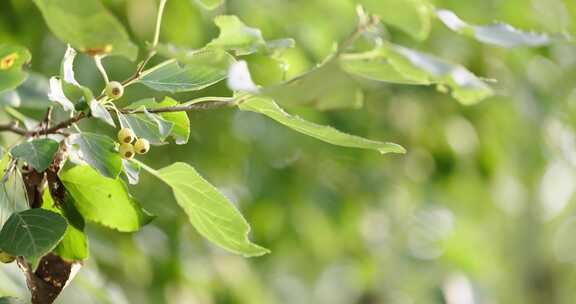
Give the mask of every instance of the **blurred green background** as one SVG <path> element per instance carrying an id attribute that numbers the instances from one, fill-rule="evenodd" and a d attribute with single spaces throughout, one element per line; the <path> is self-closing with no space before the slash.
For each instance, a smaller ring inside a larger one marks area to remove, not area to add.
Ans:
<path id="1" fill-rule="evenodd" d="M 253 227 L 252 239 L 273 251 L 270 255 L 246 260 L 209 245 L 194 230 L 166 187 L 144 172 L 131 193 L 159 218 L 136 234 L 123 234 L 89 225 L 91 258 L 57 303 L 250 303 L 378 304 L 383 303 L 574 303 L 576 298 L 576 225 L 574 193 L 576 189 L 576 46 L 563 41 L 538 49 L 521 48 L 508 50 L 485 45 L 454 33 L 435 20 L 430 38 L 421 43 L 393 28 L 383 28 L 391 41 L 435 54 L 468 67 L 473 73 L 498 81 L 491 84 L 498 94 L 474 106 L 465 107 L 434 88 L 383 84 L 361 80 L 367 101 L 362 109 L 322 112 L 301 108 L 287 109 L 308 119 L 369 138 L 393 141 L 407 147 L 407 155 L 380 155 L 375 152 L 334 147 L 288 130 L 262 116 L 228 109 L 190 114 L 192 129 L 191 141 L 185 146 L 169 145 L 155 148 L 142 160 L 156 169 L 178 160 L 192 164 L 236 203 Z M 211 19 L 218 14 L 236 14 L 249 26 L 260 28 L 267 39 L 293 37 L 297 46 L 286 53 L 289 77 L 305 72 L 326 57 L 356 26 L 355 4 L 350 0 L 230 0 L 214 11 L 205 10 L 193 0 L 169 0 L 160 41 L 188 48 L 199 48 L 219 34 Z M 450 9 L 471 23 L 484 24 L 498 19 L 523 29 L 576 34 L 576 3 L 566 0 L 432 0 L 437 7 Z M 50 34 L 37 8 L 28 0 L 3 0 L 0 10 L 0 41 L 22 44 L 33 52 L 32 70 L 46 76 L 57 74 L 65 45 Z M 153 34 L 156 5 L 155 0 L 108 0 L 103 2 L 123 22 L 142 49 Z M 264 86 L 282 81 L 283 73 L 274 61 L 258 54 L 247 57 L 255 82 Z M 0 267 L 0 295 L 26 295 L 22 273 L 13 265 Z M 90 59 L 81 55 L 75 68 L 78 80 L 99 92 L 104 84 Z M 134 64 L 122 58 L 109 58 L 104 62 L 113 80 L 124 80 L 134 69 Z M 163 96 L 137 85 L 120 101 L 127 104 L 146 96 Z M 231 94 L 223 83 L 198 93 L 178 95 L 181 101 L 197 96 Z M 112 134 L 113 130 L 103 124 L 81 126 Z"/>

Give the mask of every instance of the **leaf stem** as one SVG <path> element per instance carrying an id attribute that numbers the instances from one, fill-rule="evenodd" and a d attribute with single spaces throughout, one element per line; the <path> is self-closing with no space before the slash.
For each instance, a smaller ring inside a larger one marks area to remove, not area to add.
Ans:
<path id="1" fill-rule="evenodd" d="M 138 160 L 134 159 L 130 160 L 130 161 L 138 165 L 146 171 L 152 175 L 162 180 L 161 176 L 158 173 L 158 171 L 148 166 L 142 162 Z"/>
<path id="2" fill-rule="evenodd" d="M 102 56 L 101 56 L 98 55 L 93 57 L 97 68 L 101 74 L 106 84 L 110 83 L 109 82 L 109 79 L 105 69 L 102 63 Z"/>

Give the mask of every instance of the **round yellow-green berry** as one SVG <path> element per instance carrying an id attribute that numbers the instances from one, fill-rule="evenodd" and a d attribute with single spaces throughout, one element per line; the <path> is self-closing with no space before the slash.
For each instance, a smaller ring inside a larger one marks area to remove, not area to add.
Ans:
<path id="1" fill-rule="evenodd" d="M 119 152 L 124 159 L 129 160 L 133 158 L 135 154 L 133 145 L 129 143 L 123 143 L 120 145 Z"/>
<path id="2" fill-rule="evenodd" d="M 114 81 L 110 81 L 106 86 L 106 87 L 105 91 L 107 96 L 112 99 L 118 99 L 122 97 L 124 92 L 124 88 L 122 84 L 120 82 Z"/>
<path id="3" fill-rule="evenodd" d="M 150 149 L 150 145 L 149 141 L 143 138 L 138 138 L 140 139 L 137 139 L 134 145 L 134 150 L 135 148 L 136 153 L 141 154 L 146 154 Z"/>
<path id="4" fill-rule="evenodd" d="M 118 132 L 117 136 L 118 140 L 121 144 L 125 143 L 129 143 L 133 142 L 136 137 L 132 129 L 128 128 L 123 128 Z"/>

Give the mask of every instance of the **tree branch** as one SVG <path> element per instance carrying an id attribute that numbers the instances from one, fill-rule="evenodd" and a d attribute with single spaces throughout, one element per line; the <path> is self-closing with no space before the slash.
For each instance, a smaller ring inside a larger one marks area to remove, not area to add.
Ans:
<path id="1" fill-rule="evenodd" d="M 16 122 L 9 122 L 11 123 L 4 124 L 0 124 L 0 132 L 10 132 L 25 136 L 27 136 L 29 131 L 25 129 L 18 127 Z"/>

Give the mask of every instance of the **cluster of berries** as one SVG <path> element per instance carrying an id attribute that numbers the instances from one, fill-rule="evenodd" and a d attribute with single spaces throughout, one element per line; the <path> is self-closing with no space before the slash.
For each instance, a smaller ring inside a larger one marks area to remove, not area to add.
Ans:
<path id="1" fill-rule="evenodd" d="M 143 138 L 136 138 L 136 137 L 132 129 L 128 128 L 122 128 L 118 133 L 117 137 L 120 143 L 119 152 L 123 158 L 129 160 L 133 158 L 137 154 L 146 154 L 150 149 L 150 145 L 149 141 Z M 131 143 L 134 142 L 134 144 Z"/>

